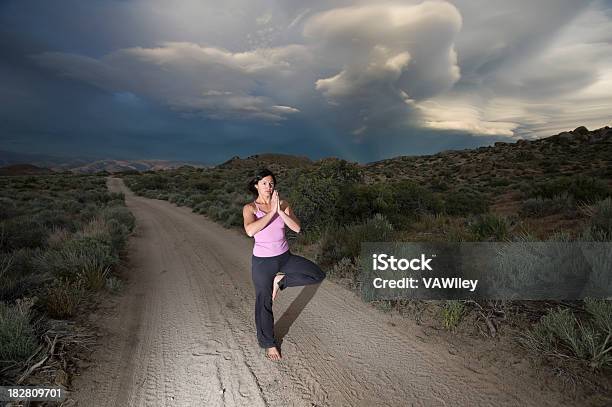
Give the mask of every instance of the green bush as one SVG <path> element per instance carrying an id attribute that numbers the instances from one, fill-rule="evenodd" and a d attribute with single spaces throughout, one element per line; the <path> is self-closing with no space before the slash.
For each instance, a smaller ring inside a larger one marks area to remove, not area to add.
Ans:
<path id="1" fill-rule="evenodd" d="M 45 209 L 32 216 L 32 221 L 41 225 L 45 228 L 49 230 L 53 229 L 55 227 L 62 227 L 70 230 L 74 230 L 76 226 L 76 222 L 69 214 L 64 211 L 57 209 Z"/>
<path id="2" fill-rule="evenodd" d="M 590 208 L 585 208 L 586 215 L 590 217 L 585 234 L 591 237 L 597 237 L 593 240 L 608 241 L 612 241 L 612 198 L 607 198 L 598 202 Z"/>
<path id="3" fill-rule="evenodd" d="M 304 227 L 305 232 L 318 231 L 322 230 L 326 225 L 335 220 L 336 209 L 335 206 L 339 196 L 340 192 L 341 183 L 333 179 L 320 177 L 310 174 L 304 174 L 298 178 L 289 198 L 295 212 Z"/>
<path id="4" fill-rule="evenodd" d="M 133 231 L 135 224 L 135 218 L 128 208 L 121 206 L 114 206 L 106 208 L 102 211 L 102 216 L 107 222 L 111 220 L 116 220 L 120 224 L 126 227 L 129 232 Z"/>
<path id="5" fill-rule="evenodd" d="M 47 291 L 43 298 L 47 314 L 54 318 L 68 318 L 74 316 L 81 301 L 83 300 L 85 292 L 82 281 L 72 281 L 65 279 L 56 279 L 54 284 L 48 287 Z"/>
<path id="6" fill-rule="evenodd" d="M 9 302 L 13 302 L 17 299 L 25 296 L 30 292 L 37 289 L 45 284 L 49 279 L 49 275 L 37 273 L 33 263 L 33 259 L 40 251 L 40 249 L 20 249 L 9 253 L 0 253 L 0 301 Z"/>
<path id="7" fill-rule="evenodd" d="M 20 214 L 17 203 L 15 200 L 8 197 L 0 197 L 0 222 L 11 218 L 16 217 Z"/>
<path id="8" fill-rule="evenodd" d="M 105 268 L 95 267 L 87 267 L 82 269 L 78 274 L 78 280 L 82 282 L 84 288 L 93 291 L 98 291 L 105 287 L 106 281 L 110 274 L 110 266 Z"/>
<path id="9" fill-rule="evenodd" d="M 523 192 L 529 197 L 534 198 L 540 197 L 545 198 L 552 199 L 556 196 L 566 193 L 572 196 L 577 202 L 590 203 L 603 199 L 611 195 L 611 192 L 606 182 L 602 179 L 578 175 L 570 177 L 560 177 L 555 179 L 537 182 L 529 185 Z"/>
<path id="10" fill-rule="evenodd" d="M 488 201 L 482 193 L 473 190 L 465 189 L 461 189 L 454 191 L 450 191 L 444 194 L 444 212 L 449 215 L 456 216 L 463 216 L 473 214 L 480 214 L 486 212 L 488 209 Z"/>
<path id="11" fill-rule="evenodd" d="M 541 198 L 543 197 L 529 198 L 523 202 L 519 211 L 520 215 L 526 217 L 539 217 L 562 213 L 570 213 L 577 208 L 573 196 L 566 192 L 561 193 L 563 194 L 556 195 L 552 198 Z"/>
<path id="12" fill-rule="evenodd" d="M 119 261 L 110 244 L 90 237 L 83 237 L 76 239 L 72 239 L 68 241 L 59 249 L 53 250 L 51 249 L 43 252 L 34 259 L 36 269 L 41 273 L 52 275 L 58 278 L 74 281 L 78 280 L 78 274 L 82 272 L 93 272 L 97 271 L 101 272 L 116 265 Z"/>
<path id="13" fill-rule="evenodd" d="M 321 238 L 319 250 L 317 254 L 317 260 L 323 264 L 333 264 L 345 257 L 352 258 L 356 258 L 361 253 L 361 243 L 366 242 L 388 241 L 392 238 L 393 232 L 393 227 L 389 221 L 381 214 L 376 214 L 373 218 L 369 219 L 364 222 L 342 227 L 331 226 L 326 229 Z"/>
<path id="14" fill-rule="evenodd" d="M 583 320 L 578 320 L 574 314 L 568 309 L 559 308 L 548 312 L 533 329 L 520 337 L 520 342 L 528 349 L 535 353 L 563 360 L 571 359 L 584 362 L 593 369 L 612 368 L 612 301 L 588 299 L 584 301 L 587 315 Z"/>
<path id="15" fill-rule="evenodd" d="M 510 223 L 507 218 L 498 216 L 494 214 L 488 213 L 483 215 L 478 215 L 473 222 L 469 225 L 470 230 L 478 240 L 492 241 L 507 241 L 510 237 Z"/>
<path id="16" fill-rule="evenodd" d="M 130 233 L 128 226 L 121 224 L 118 220 L 114 219 L 107 220 L 107 225 L 110 236 L 110 242 L 114 252 L 119 252 L 125 245 L 127 241 L 128 237 Z"/>
<path id="17" fill-rule="evenodd" d="M 463 302 L 456 300 L 448 300 L 445 304 L 441 311 L 443 326 L 448 330 L 455 330 L 459 324 L 465 310 L 465 306 Z"/>
<path id="18" fill-rule="evenodd" d="M 22 216 L 10 219 L 0 222 L 0 251 L 8 252 L 14 250 L 22 248 L 36 248 L 45 246 L 48 233 L 47 229 L 29 216 Z"/>
<path id="19" fill-rule="evenodd" d="M 337 213 L 335 218 L 338 224 L 347 224 L 362 221 L 371 217 L 378 213 L 385 214 L 391 212 L 395 212 L 396 201 L 393 195 L 393 192 L 389 186 L 384 184 L 364 185 L 366 184 L 348 184 L 341 187 L 337 202 L 335 204 Z"/>
<path id="20" fill-rule="evenodd" d="M 436 214 L 442 212 L 444 204 L 442 200 L 426 188 L 412 181 L 406 180 L 390 184 L 396 204 L 394 211 L 398 215 L 409 216 L 413 218 L 421 214 L 428 213 Z"/>
<path id="21" fill-rule="evenodd" d="M 32 301 L 20 300 L 13 306 L 0 302 L 0 365 L 15 363 L 23 363 L 31 356 L 36 349 L 37 343 L 34 327 L 31 321 L 30 309 L 32 305 Z"/>

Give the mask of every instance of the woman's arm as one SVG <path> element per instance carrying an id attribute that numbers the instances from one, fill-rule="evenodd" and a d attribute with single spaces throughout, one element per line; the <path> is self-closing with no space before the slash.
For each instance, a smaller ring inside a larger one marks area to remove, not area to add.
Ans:
<path id="1" fill-rule="evenodd" d="M 281 217 L 284 221 L 287 226 L 296 233 L 300 233 L 301 228 L 300 221 L 294 213 L 289 205 L 286 201 L 282 201 L 279 205 L 278 212 Z M 280 209 L 283 208 L 285 209 Z"/>
<path id="2" fill-rule="evenodd" d="M 243 212 L 244 228 L 246 233 L 249 237 L 253 237 L 257 233 L 268 225 L 274 215 L 275 211 L 273 209 L 263 217 L 258 219 L 252 211 L 252 207 L 248 204 L 243 207 Z"/>

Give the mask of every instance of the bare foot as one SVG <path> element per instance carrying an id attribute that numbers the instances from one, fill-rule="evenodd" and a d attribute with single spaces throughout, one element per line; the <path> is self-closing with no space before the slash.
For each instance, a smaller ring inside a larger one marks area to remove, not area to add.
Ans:
<path id="1" fill-rule="evenodd" d="M 285 276 L 284 274 L 280 275 L 275 276 L 273 283 L 272 300 L 273 301 L 274 301 L 278 293 L 279 288 L 280 290 L 279 283 Z"/>
<path id="2" fill-rule="evenodd" d="M 266 357 L 271 360 L 274 361 L 280 360 L 282 358 L 277 348 L 276 347 L 272 347 L 270 348 L 266 348 Z"/>

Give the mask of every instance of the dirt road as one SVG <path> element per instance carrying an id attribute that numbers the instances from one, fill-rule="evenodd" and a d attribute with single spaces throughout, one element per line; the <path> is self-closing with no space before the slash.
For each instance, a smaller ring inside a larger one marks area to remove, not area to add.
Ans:
<path id="1" fill-rule="evenodd" d="M 536 384 L 486 366 L 466 366 L 463 356 L 449 353 L 448 346 L 428 339 L 420 327 L 409 321 L 398 321 L 361 302 L 354 294 L 327 280 L 318 287 L 290 288 L 282 292 L 275 306 L 277 335 L 283 336 L 283 361 L 276 363 L 266 360 L 256 341 L 254 326 L 254 294 L 250 272 L 252 241 L 244 234 L 228 230 L 185 208 L 163 201 L 137 197 L 126 188 L 120 179 L 109 178 L 109 189 L 125 192 L 127 205 L 137 218 L 137 228 L 129 243 L 131 270 L 130 282 L 119 299 L 115 313 L 99 320 L 108 336 L 94 355 L 98 361 L 74 381 L 78 406 L 363 406 L 533 406 L 560 405 L 555 394 L 543 394 Z"/>

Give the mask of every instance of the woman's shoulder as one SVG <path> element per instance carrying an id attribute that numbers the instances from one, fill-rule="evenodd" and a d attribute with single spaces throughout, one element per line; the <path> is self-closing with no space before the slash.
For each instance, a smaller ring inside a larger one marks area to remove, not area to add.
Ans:
<path id="1" fill-rule="evenodd" d="M 255 214 L 258 209 L 254 203 L 255 202 L 248 202 L 250 203 L 246 203 L 243 207 L 243 212 L 246 211 L 252 211 L 253 214 Z"/>

